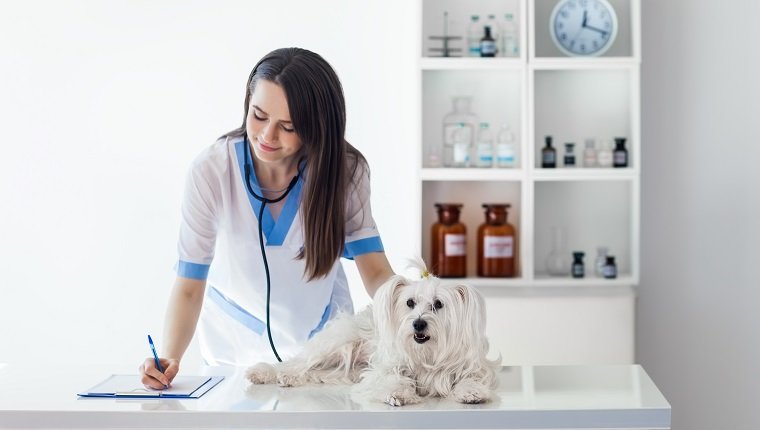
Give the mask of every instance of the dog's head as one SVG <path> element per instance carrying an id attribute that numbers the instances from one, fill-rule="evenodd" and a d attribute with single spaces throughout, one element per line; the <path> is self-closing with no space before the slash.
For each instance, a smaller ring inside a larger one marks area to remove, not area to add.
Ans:
<path id="1" fill-rule="evenodd" d="M 470 356 L 483 357 L 488 351 L 488 343 L 485 336 L 485 323 L 486 319 L 484 299 L 477 290 L 467 285 L 446 282 L 427 273 L 423 266 L 420 271 L 426 275 L 417 280 L 412 280 L 396 275 L 380 288 L 375 296 L 373 310 L 381 343 L 384 347 L 406 356 L 411 362 L 426 366 L 440 366 L 450 360 L 461 360 Z"/>

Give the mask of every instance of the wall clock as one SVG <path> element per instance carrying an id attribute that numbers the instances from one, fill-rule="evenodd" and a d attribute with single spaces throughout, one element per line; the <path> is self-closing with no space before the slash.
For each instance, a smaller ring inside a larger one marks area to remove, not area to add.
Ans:
<path id="1" fill-rule="evenodd" d="M 549 23 L 551 37 L 556 46 L 565 54 L 571 56 L 599 56 L 608 50 L 615 40 L 618 29 L 617 17 L 614 9 L 607 0 L 560 0 L 555 6 L 552 12 Z"/>

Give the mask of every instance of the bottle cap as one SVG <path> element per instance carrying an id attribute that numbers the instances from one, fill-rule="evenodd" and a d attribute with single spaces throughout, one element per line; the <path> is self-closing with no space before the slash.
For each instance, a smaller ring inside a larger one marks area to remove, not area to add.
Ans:
<path id="1" fill-rule="evenodd" d="M 577 259 L 581 259 L 584 257 L 585 253 L 581 251 L 574 251 L 573 254 L 574 258 Z"/>
<path id="2" fill-rule="evenodd" d="M 615 258 L 616 257 L 610 255 L 606 256 L 606 260 L 607 264 L 614 264 L 615 262 Z"/>
<path id="3" fill-rule="evenodd" d="M 545 141 L 547 144 L 551 144 L 552 142 L 552 136 L 548 135 L 546 136 L 545 137 Z"/>

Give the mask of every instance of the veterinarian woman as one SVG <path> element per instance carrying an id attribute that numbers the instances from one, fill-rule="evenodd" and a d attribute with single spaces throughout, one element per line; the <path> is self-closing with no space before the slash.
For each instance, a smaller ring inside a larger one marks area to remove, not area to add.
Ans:
<path id="1" fill-rule="evenodd" d="M 251 72 L 246 89 L 243 124 L 216 141 L 195 159 L 187 176 L 182 207 L 178 249 L 177 275 L 167 308 L 160 373 L 151 356 L 141 366 L 143 384 L 157 389 L 169 384 L 180 370 L 180 363 L 197 327 L 202 358 L 210 365 L 250 365 L 260 361 L 285 360 L 296 353 L 304 342 L 339 312 L 354 312 L 347 282 L 339 257 L 354 259 L 370 297 L 393 274 L 371 213 L 369 168 L 363 156 L 344 139 L 346 115 L 341 83 L 331 66 L 319 55 L 299 48 L 276 49 L 261 59 Z"/>

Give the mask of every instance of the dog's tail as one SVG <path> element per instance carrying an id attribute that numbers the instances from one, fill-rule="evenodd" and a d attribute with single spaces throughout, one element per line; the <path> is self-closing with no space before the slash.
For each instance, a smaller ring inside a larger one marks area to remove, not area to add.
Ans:
<path id="1" fill-rule="evenodd" d="M 415 271 L 415 275 L 420 278 L 427 278 L 435 274 L 430 273 L 425 263 L 421 257 L 417 256 L 416 258 L 412 259 L 407 259 L 407 264 L 406 268 Z"/>

